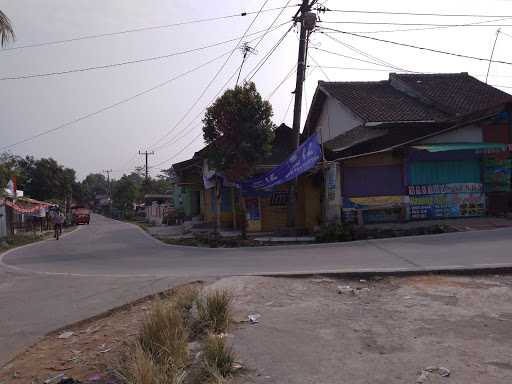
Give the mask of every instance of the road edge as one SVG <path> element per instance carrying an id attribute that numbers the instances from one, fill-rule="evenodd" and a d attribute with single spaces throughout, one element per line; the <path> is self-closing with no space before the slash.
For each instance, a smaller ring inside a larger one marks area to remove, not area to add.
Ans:
<path id="1" fill-rule="evenodd" d="M 7 264 L 3 261 L 5 256 L 15 251 L 18 251 L 22 249 L 31 247 L 49 241 L 55 241 L 51 238 L 46 238 L 48 239 L 43 239 L 27 244 L 12 248 L 0 253 L 0 266 L 5 268 L 14 270 L 18 272 L 25 272 L 26 270 Z M 77 232 L 81 229 L 81 226 L 77 226 L 75 229 L 60 236 L 60 240 L 61 239 L 65 238 Z"/>

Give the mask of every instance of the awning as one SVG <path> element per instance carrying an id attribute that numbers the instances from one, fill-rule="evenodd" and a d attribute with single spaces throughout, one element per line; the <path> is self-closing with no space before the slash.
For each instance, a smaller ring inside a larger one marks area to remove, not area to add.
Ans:
<path id="1" fill-rule="evenodd" d="M 463 150 L 478 150 L 493 149 L 504 150 L 507 148 L 507 144 L 496 143 L 452 143 L 448 144 L 433 144 L 417 145 L 410 147 L 419 150 L 425 150 L 429 152 L 441 152 Z"/>

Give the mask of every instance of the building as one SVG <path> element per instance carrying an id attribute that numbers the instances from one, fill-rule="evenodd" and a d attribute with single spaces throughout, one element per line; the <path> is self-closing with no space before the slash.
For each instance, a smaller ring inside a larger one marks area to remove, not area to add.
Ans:
<path id="1" fill-rule="evenodd" d="M 390 74 L 388 80 L 372 82 L 319 82 L 305 125 L 303 136 L 307 137 L 315 132 L 319 133 L 327 162 L 323 171 L 323 215 L 325 221 L 338 221 L 342 219 L 351 222 L 365 223 L 483 215 L 490 209 L 496 211 L 505 210 L 510 200 L 510 153 L 506 144 L 511 144 L 512 130 L 510 110 L 511 96 L 464 73 L 450 74 Z"/>
<path id="2" fill-rule="evenodd" d="M 162 224 L 168 215 L 174 215 L 173 196 L 170 194 L 147 194 L 144 196 L 145 216 L 146 220 L 151 224 L 158 225 Z"/>
<path id="3" fill-rule="evenodd" d="M 245 205 L 246 217 L 249 231 L 276 231 L 287 227 L 288 184 L 282 184 L 271 189 L 247 192 L 242 193 L 238 187 L 225 180 L 221 193 L 221 209 L 220 216 L 221 226 L 235 228 L 240 227 L 243 221 L 241 204 Z M 182 212 L 185 218 L 199 217 L 207 223 L 212 224 L 216 221 L 216 189 L 210 180 L 216 175 L 215 171 L 208 169 L 207 158 L 208 146 L 194 154 L 193 158 L 173 165 L 173 170 L 176 175 L 174 198 L 177 210 Z M 297 219 L 301 227 L 308 226 L 312 228 L 318 224 L 321 218 L 319 188 L 312 185 L 319 182 L 315 177 L 304 176 L 299 186 Z M 273 169 L 285 161 L 293 151 L 292 129 L 283 124 L 275 129 L 271 153 L 255 166 L 252 171 L 253 176 L 261 175 Z"/>

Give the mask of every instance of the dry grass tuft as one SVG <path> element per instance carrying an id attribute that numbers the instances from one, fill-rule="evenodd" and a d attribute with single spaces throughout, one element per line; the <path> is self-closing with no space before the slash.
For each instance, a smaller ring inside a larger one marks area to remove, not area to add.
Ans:
<path id="1" fill-rule="evenodd" d="M 204 348 L 204 362 L 207 373 L 213 378 L 218 381 L 222 378 L 229 376 L 233 371 L 233 365 L 235 361 L 234 355 L 231 348 L 227 346 L 224 338 L 216 335 L 210 335 Z"/>
<path id="2" fill-rule="evenodd" d="M 136 344 L 133 352 L 128 359 L 125 367 L 122 371 L 121 377 L 126 384 L 179 384 L 183 383 L 185 376 L 184 371 L 180 369 L 175 369 L 172 364 L 163 364 L 156 362 L 152 356 L 142 348 L 141 344 Z"/>
<path id="3" fill-rule="evenodd" d="M 188 336 L 180 310 L 174 302 L 163 302 L 157 299 L 144 322 L 139 336 L 138 341 L 142 349 L 153 358 L 157 364 L 166 364 L 170 363 L 175 369 L 182 369 L 186 364 L 188 357 Z"/>
<path id="4" fill-rule="evenodd" d="M 231 321 L 231 313 L 232 295 L 226 290 L 217 290 L 206 295 L 206 297 L 198 299 L 196 302 L 199 320 L 203 326 L 212 332 L 217 333 L 221 333 L 226 331 Z"/>

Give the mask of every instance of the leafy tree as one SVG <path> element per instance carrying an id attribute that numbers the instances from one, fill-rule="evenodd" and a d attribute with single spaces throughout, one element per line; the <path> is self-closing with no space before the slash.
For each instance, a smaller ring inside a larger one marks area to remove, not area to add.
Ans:
<path id="1" fill-rule="evenodd" d="M 141 187 L 142 183 L 138 179 L 133 177 L 133 173 L 129 175 L 124 175 L 118 180 L 114 182 L 113 186 L 112 197 L 114 206 L 119 209 L 123 210 L 131 208 L 133 204 L 140 198 Z"/>
<path id="2" fill-rule="evenodd" d="M 85 179 L 82 181 L 81 186 L 82 202 L 89 202 L 94 201 L 97 194 L 108 195 L 109 187 L 107 181 L 104 175 L 100 173 L 88 174 Z"/>
<path id="3" fill-rule="evenodd" d="M 207 110 L 203 120 L 204 126 L 203 130 L 205 141 L 209 144 L 208 153 L 208 162 L 211 167 L 233 179 L 237 179 L 248 175 L 252 166 L 270 152 L 274 126 L 271 120 L 272 114 L 272 108 L 270 103 L 262 99 L 253 82 L 249 82 L 241 86 L 237 86 L 233 89 L 228 90 L 213 103 Z"/>
<path id="4" fill-rule="evenodd" d="M 35 161 L 30 157 L 23 165 L 27 178 L 24 188 L 27 195 L 42 200 L 55 200 L 62 201 L 71 195 L 75 181 L 75 170 L 64 167 L 51 158 L 45 158 Z"/>
<path id="5" fill-rule="evenodd" d="M 15 34 L 10 20 L 0 9 L 0 45 L 3 46 L 10 40 L 14 40 L 15 38 Z"/>
<path id="6" fill-rule="evenodd" d="M 241 86 L 237 86 L 233 89 L 228 90 L 221 96 L 207 109 L 203 122 L 204 139 L 209 146 L 207 152 L 209 166 L 232 180 L 238 180 L 249 175 L 254 164 L 270 152 L 274 126 L 271 120 L 272 114 L 272 108 L 270 103 L 262 99 L 253 82 L 246 82 Z M 220 227 L 221 181 L 217 180 L 216 187 L 217 227 Z"/>

